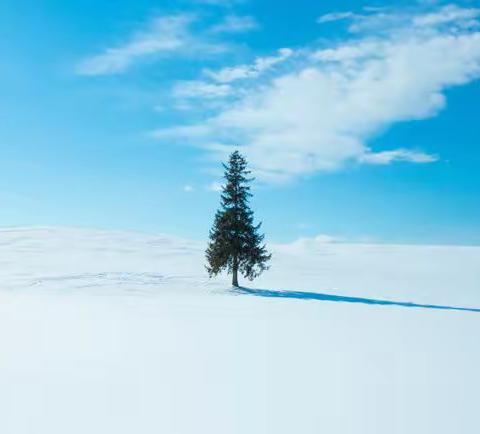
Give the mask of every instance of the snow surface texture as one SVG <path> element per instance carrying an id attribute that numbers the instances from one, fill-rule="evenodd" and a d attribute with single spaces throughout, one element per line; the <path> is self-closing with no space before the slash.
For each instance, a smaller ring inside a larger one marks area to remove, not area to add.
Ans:
<path id="1" fill-rule="evenodd" d="M 478 433 L 479 351 L 480 304 L 480 247 L 430 246 L 404 246 L 330 243 L 321 238 L 271 246 L 274 254 L 271 270 L 243 291 L 232 291 L 227 276 L 209 281 L 203 268 L 203 244 L 165 236 L 75 229 L 19 229 L 0 230 L 0 430 L 2 434 L 250 433 L 329 433 L 354 434 L 399 433 Z M 461 312 L 450 307 L 471 308 Z"/>

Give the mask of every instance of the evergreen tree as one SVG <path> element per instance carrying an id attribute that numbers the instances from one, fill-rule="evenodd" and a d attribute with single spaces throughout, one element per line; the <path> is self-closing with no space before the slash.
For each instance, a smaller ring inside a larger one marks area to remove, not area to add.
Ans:
<path id="1" fill-rule="evenodd" d="M 251 281 L 268 268 L 267 264 L 271 257 L 263 243 L 264 236 L 258 232 L 262 224 L 254 225 L 253 211 L 249 208 L 249 199 L 251 195 L 249 183 L 254 179 L 249 177 L 250 171 L 247 170 L 247 163 L 245 158 L 236 150 L 231 154 L 227 165 L 223 164 L 225 171 L 224 177 L 226 182 L 222 190 L 220 209 L 216 212 L 214 224 L 210 232 L 210 241 L 206 251 L 207 269 L 210 277 L 214 276 L 226 269 L 232 276 L 232 285 L 238 288 L 238 272 Z"/>

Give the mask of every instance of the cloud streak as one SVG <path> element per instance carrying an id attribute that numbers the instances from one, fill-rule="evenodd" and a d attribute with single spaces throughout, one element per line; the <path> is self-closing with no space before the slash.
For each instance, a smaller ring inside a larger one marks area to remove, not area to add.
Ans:
<path id="1" fill-rule="evenodd" d="M 325 23 L 332 22 L 352 18 L 356 15 L 352 12 L 348 11 L 349 12 L 336 12 L 330 13 L 320 16 L 317 20 L 318 23 Z"/>
<path id="2" fill-rule="evenodd" d="M 213 26 L 211 30 L 214 33 L 242 33 L 258 29 L 259 25 L 253 16 L 249 16 L 227 15 L 221 22 Z"/>
<path id="3" fill-rule="evenodd" d="M 123 73 L 136 62 L 153 56 L 168 55 L 196 57 L 201 56 L 208 56 L 225 52 L 227 49 L 226 45 L 220 42 L 210 40 L 204 35 L 193 33 L 191 28 L 196 19 L 195 15 L 187 14 L 156 17 L 143 29 L 134 33 L 126 43 L 106 49 L 100 54 L 88 57 L 77 64 L 75 69 L 77 74 L 91 76 L 107 75 Z"/>
<path id="4" fill-rule="evenodd" d="M 273 56 L 261 57 L 256 58 L 253 64 L 241 65 L 230 67 L 226 67 L 218 71 L 205 70 L 205 74 L 216 82 L 225 83 L 229 83 L 235 81 L 244 79 L 255 78 L 259 76 L 276 65 L 285 61 L 294 54 L 292 49 L 287 48 L 283 48 L 278 50 L 277 54 Z"/>

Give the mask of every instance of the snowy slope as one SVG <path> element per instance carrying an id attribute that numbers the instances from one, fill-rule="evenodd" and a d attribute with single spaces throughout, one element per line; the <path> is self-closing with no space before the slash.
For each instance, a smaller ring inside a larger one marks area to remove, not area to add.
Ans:
<path id="1" fill-rule="evenodd" d="M 479 312 L 372 304 L 378 300 L 480 308 L 480 247 L 404 246 L 325 243 L 322 238 L 275 246 L 272 269 L 242 293 L 230 291 L 227 277 L 209 281 L 203 269 L 203 244 L 195 242 L 147 234 L 54 228 L 22 228 L 0 230 L 0 430 L 1 434 L 246 433 L 478 433 L 478 403 L 480 352 L 478 348 Z"/>

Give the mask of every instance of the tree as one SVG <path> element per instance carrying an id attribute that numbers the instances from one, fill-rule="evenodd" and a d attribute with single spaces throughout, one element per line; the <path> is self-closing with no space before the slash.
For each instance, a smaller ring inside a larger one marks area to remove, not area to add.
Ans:
<path id="1" fill-rule="evenodd" d="M 217 275 L 225 269 L 232 275 L 232 285 L 238 288 L 238 272 L 251 281 L 264 271 L 269 268 L 267 264 L 271 257 L 263 243 L 264 235 L 259 233 L 261 223 L 255 226 L 253 212 L 249 206 L 249 200 L 251 196 L 249 183 L 254 179 L 249 177 L 250 172 L 247 168 L 247 160 L 236 150 L 230 156 L 228 164 L 223 164 L 225 171 L 224 178 L 226 182 L 222 189 L 220 209 L 216 213 L 214 223 L 210 233 L 210 241 L 206 251 L 207 269 L 210 277 Z"/>

